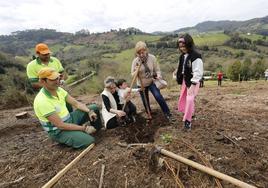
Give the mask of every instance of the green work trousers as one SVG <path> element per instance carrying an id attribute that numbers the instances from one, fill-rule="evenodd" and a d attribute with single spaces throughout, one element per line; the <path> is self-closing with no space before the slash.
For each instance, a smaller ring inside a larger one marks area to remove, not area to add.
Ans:
<path id="1" fill-rule="evenodd" d="M 88 146 L 93 143 L 94 143 L 95 139 L 90 135 L 82 131 L 70 131 L 62 130 L 56 129 L 58 130 L 51 131 L 48 133 L 51 138 L 55 141 L 59 143 L 67 145 L 74 148 L 84 148 Z M 90 123 L 97 131 L 100 130 L 102 125 L 100 117 L 100 113 L 98 108 L 96 104 L 92 104 L 88 106 L 88 108 L 94 111 L 97 115 L 97 120 L 93 122 L 89 119 L 88 113 L 84 112 L 80 110 L 76 110 L 70 113 L 70 118 L 66 121 L 64 122 L 69 123 L 73 123 L 79 125 L 81 125 L 89 121 Z"/>

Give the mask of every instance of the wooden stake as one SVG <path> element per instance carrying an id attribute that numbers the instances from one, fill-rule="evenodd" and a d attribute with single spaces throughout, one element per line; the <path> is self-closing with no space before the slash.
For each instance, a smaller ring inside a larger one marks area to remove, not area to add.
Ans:
<path id="1" fill-rule="evenodd" d="M 43 186 L 41 187 L 44 188 L 49 188 L 53 186 L 69 169 L 75 164 L 86 154 L 94 147 L 94 144 L 89 145 L 83 152 L 82 152 L 71 162 L 66 166 L 59 172 L 48 182 Z"/>
<path id="2" fill-rule="evenodd" d="M 24 111 L 26 112 L 21 112 L 16 114 L 15 117 L 18 119 L 24 119 L 28 117 L 29 116 L 28 112 Z"/>
<path id="3" fill-rule="evenodd" d="M 102 187 L 104 174 L 105 166 L 103 163 L 101 169 L 101 174 L 100 179 L 99 188 L 101 188 Z"/>

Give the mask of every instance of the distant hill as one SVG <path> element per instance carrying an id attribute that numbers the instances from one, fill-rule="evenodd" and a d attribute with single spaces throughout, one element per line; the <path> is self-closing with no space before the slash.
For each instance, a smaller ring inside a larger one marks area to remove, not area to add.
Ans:
<path id="1" fill-rule="evenodd" d="M 256 18 L 244 21 L 231 21 L 227 20 L 221 21 L 206 21 L 198 24 L 193 27 L 187 27 L 176 30 L 173 32 L 176 33 L 186 32 L 193 33 L 199 33 L 215 31 L 230 31 L 235 32 L 235 31 L 239 32 L 248 33 L 252 33 L 264 35 L 268 35 L 268 16 L 260 18 Z"/>
<path id="2" fill-rule="evenodd" d="M 90 93 L 97 93 L 103 91 L 103 81 L 107 75 L 111 75 L 115 77 L 126 78 L 130 83 L 131 79 L 129 73 L 132 61 L 135 56 L 135 44 L 139 41 L 145 41 L 150 49 L 150 52 L 156 56 L 162 72 L 168 82 L 172 84 L 171 72 L 177 67 L 178 57 L 177 43 L 178 33 L 170 32 L 166 32 L 146 33 L 134 27 L 123 29 L 113 29 L 105 32 L 91 33 L 88 29 L 83 29 L 74 33 L 59 32 L 52 29 L 45 29 L 18 31 L 14 32 L 10 35 L 0 35 L 0 105 L 15 104 L 19 107 L 29 101 L 24 92 L 31 93 L 27 88 L 26 75 L 25 67 L 31 61 L 35 52 L 34 48 L 37 43 L 43 42 L 48 44 L 53 56 L 58 57 L 69 75 L 69 79 L 65 83 L 70 83 L 83 78 L 88 75 L 93 71 L 97 73 L 94 77 L 77 86 L 73 90 L 75 95 Z M 195 26 L 178 30 L 175 32 L 185 31 L 197 32 L 193 36 L 195 43 L 205 60 L 204 69 L 208 71 L 215 72 L 220 69 L 226 73 L 232 62 L 237 60 L 242 62 L 247 59 L 252 62 L 250 75 L 253 79 L 256 75 L 260 75 L 265 71 L 257 67 L 265 68 L 268 67 L 268 37 L 255 33 L 266 33 L 268 27 L 267 20 L 268 16 L 264 18 L 258 18 L 242 22 L 236 21 L 203 22 Z"/>

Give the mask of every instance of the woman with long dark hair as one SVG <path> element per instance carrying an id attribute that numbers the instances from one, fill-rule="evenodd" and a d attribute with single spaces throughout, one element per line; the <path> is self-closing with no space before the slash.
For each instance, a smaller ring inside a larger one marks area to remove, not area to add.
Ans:
<path id="1" fill-rule="evenodd" d="M 191 130 L 191 125 L 192 117 L 194 113 L 195 109 L 194 101 L 199 89 L 200 80 L 203 75 L 203 62 L 200 54 L 196 51 L 194 42 L 192 37 L 188 34 L 183 34 L 185 35 L 180 36 L 178 40 L 178 48 L 181 53 L 177 70 L 176 79 L 178 83 L 181 87 L 180 95 L 178 103 L 178 111 L 184 113 L 183 119 L 184 125 L 185 130 Z"/>

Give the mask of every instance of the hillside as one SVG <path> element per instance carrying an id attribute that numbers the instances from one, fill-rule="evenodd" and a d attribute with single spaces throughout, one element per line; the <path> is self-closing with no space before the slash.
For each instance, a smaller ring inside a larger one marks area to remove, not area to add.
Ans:
<path id="1" fill-rule="evenodd" d="M 112 30 L 108 32 L 100 33 L 91 33 L 87 30 L 82 30 L 75 33 L 76 34 L 58 32 L 51 29 L 46 29 L 19 31 L 6 36 L 0 36 L 0 86 L 1 96 L 0 105 L 7 107 L 16 107 L 27 104 L 33 96 L 24 97 L 26 80 L 25 67 L 35 53 L 34 46 L 40 42 L 44 42 L 48 44 L 53 53 L 62 63 L 69 75 L 68 83 L 78 80 L 88 75 L 93 71 L 97 74 L 91 79 L 80 84 L 71 91 L 76 95 L 91 93 L 99 93 L 102 89 L 102 83 L 105 77 L 109 75 L 119 78 L 125 78 L 128 82 L 132 81 L 129 75 L 131 62 L 135 56 L 134 51 L 134 47 L 137 41 L 141 40 L 146 42 L 152 54 L 156 56 L 160 65 L 163 75 L 169 83 L 172 79 L 172 73 L 177 66 L 178 57 L 177 44 L 178 34 L 164 33 L 157 35 L 143 32 L 136 28 L 128 28 L 126 29 Z M 221 69 L 228 77 L 228 72 L 232 72 L 229 68 L 234 62 L 239 61 L 241 69 L 241 77 L 248 79 L 262 79 L 264 70 L 268 67 L 268 39 L 265 35 L 261 35 L 256 33 L 234 32 L 227 30 L 225 31 L 209 32 L 193 34 L 194 40 L 199 50 L 203 56 L 205 70 L 214 73 Z M 245 28 L 249 29 L 261 21 L 264 28 L 265 19 L 256 18 L 245 22 L 231 22 L 235 29 L 240 27 L 241 32 Z M 198 24 L 198 28 L 209 28 L 213 31 L 213 27 L 208 25 L 202 23 Z M 13 98 L 10 93 L 20 96 L 20 99 Z M 250 64 L 243 68 L 245 60 Z M 221 25 L 228 23 L 223 21 Z M 13 75 L 17 75 L 15 80 Z M 237 76 L 233 77 L 237 80 Z"/>
<path id="2" fill-rule="evenodd" d="M 188 27 L 179 29 L 174 31 L 174 33 L 188 32 L 193 33 L 201 33 L 215 31 L 223 31 L 227 30 L 233 32 L 254 33 L 262 35 L 268 35 L 268 16 L 260 18 L 256 18 L 244 21 L 231 21 L 227 20 L 223 21 L 206 21 L 198 24 L 192 27 Z"/>

